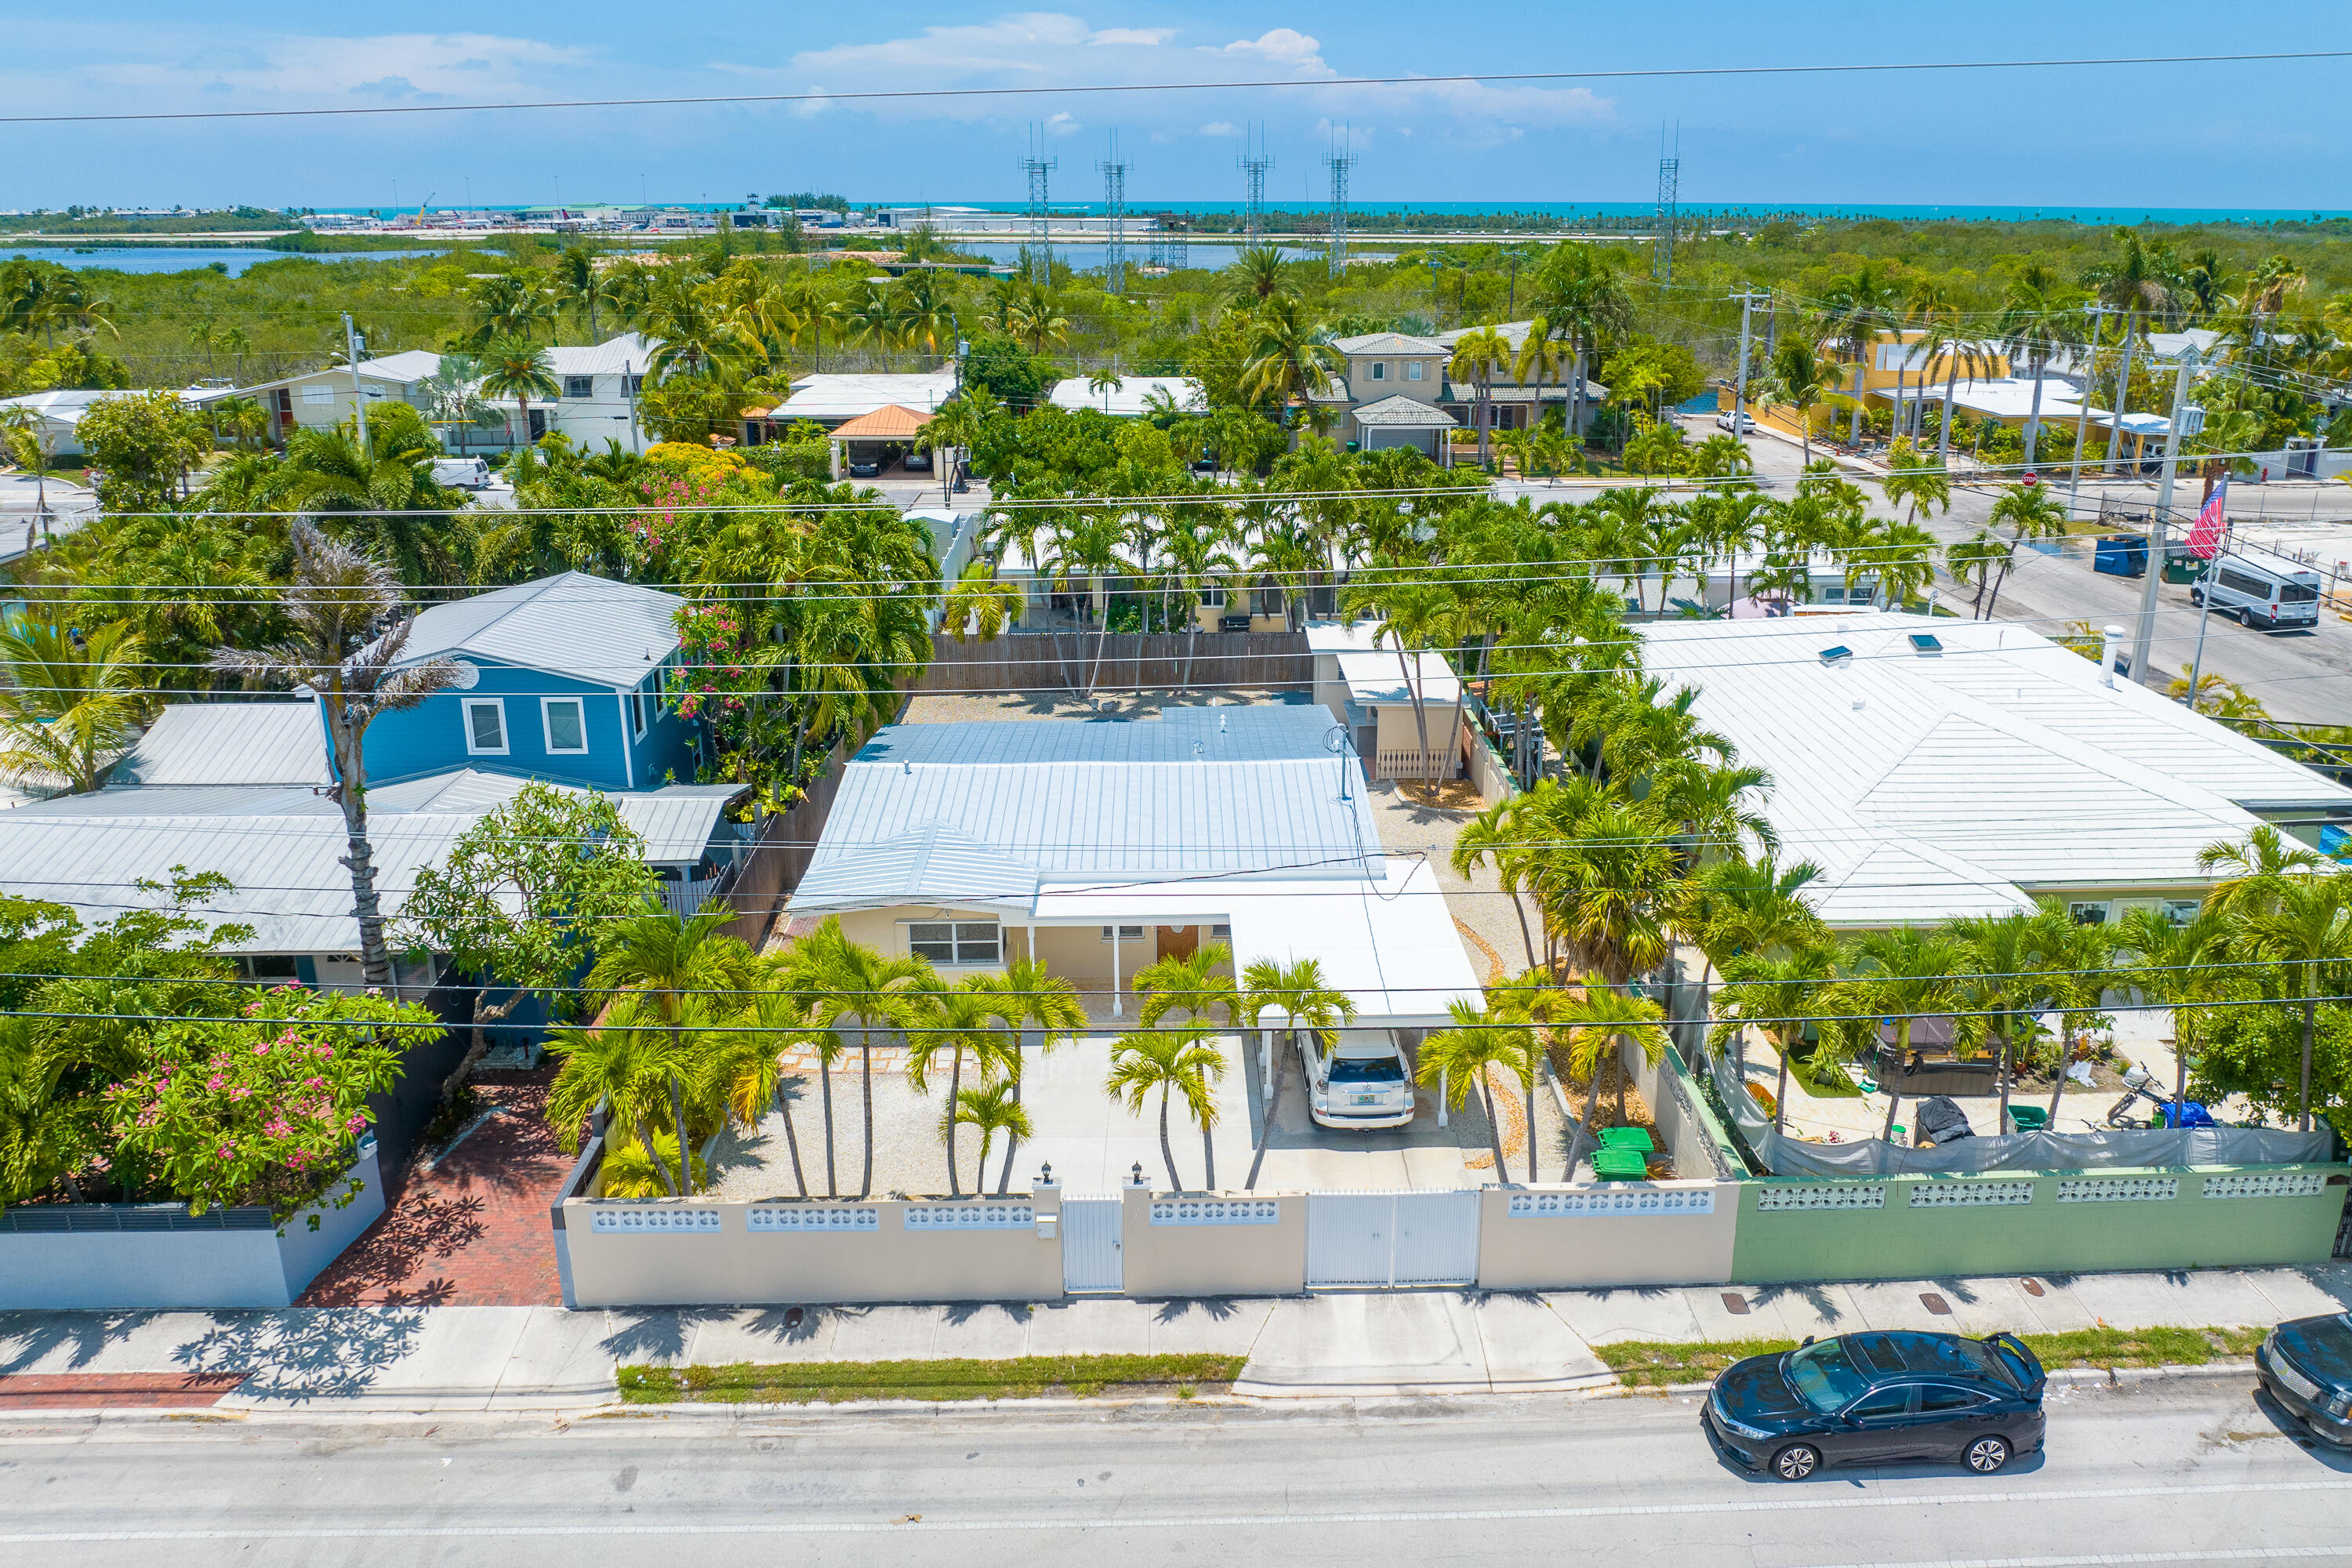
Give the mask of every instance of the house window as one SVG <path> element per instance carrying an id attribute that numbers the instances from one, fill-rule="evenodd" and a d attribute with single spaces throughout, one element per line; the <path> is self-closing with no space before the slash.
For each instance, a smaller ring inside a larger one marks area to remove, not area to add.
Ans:
<path id="1" fill-rule="evenodd" d="M 509 750 L 501 700 L 465 700 L 464 710 L 467 751 L 474 754 L 506 755 Z"/>
<path id="2" fill-rule="evenodd" d="M 1383 362 L 1372 362 L 1370 368 L 1370 380 L 1379 381 L 1387 379 L 1388 364 Z"/>
<path id="3" fill-rule="evenodd" d="M 298 962 L 294 955 L 252 955 L 238 957 L 236 966 L 240 978 L 270 985 L 294 984 L 299 981 Z"/>
<path id="4" fill-rule="evenodd" d="M 646 690 L 641 687 L 631 691 L 627 700 L 634 738 L 642 739 L 646 732 L 648 723 L 647 711 L 651 699 Z"/>
<path id="5" fill-rule="evenodd" d="M 1117 927 L 1118 938 L 1120 942 L 1141 941 L 1146 928 L 1142 924 L 1123 925 Z M 1101 933 L 1100 940 L 1106 942 L 1113 941 L 1113 926 L 1105 925 L 1100 928 Z"/>
<path id="6" fill-rule="evenodd" d="M 325 384 L 309 384 L 301 387 L 302 400 L 306 405 L 326 405 L 335 402 L 335 393 L 332 387 Z"/>
<path id="7" fill-rule="evenodd" d="M 582 700 L 574 698 L 542 698 L 543 721 L 547 751 L 551 753 L 584 753 L 588 749 L 584 732 L 584 718 Z"/>
<path id="8" fill-rule="evenodd" d="M 1424 379 L 1424 366 L 1420 361 L 1406 363 L 1406 380 L 1419 383 Z"/>
<path id="9" fill-rule="evenodd" d="M 623 377 L 625 396 L 635 397 L 642 392 L 644 379 L 642 375 L 632 374 Z"/>
<path id="10" fill-rule="evenodd" d="M 2077 924 L 2090 926 L 2105 925 L 2109 919 L 2110 906 L 2107 900 L 2071 901 L 2068 906 L 2069 915 Z"/>
<path id="11" fill-rule="evenodd" d="M 908 922 L 908 930 L 910 952 L 940 965 L 992 965 L 1001 962 L 1002 946 L 999 924 L 993 921 Z"/>
<path id="12" fill-rule="evenodd" d="M 562 396 L 567 399 L 584 400 L 593 397 L 593 377 L 587 375 L 565 375 L 562 384 Z"/>
<path id="13" fill-rule="evenodd" d="M 2167 900 L 2163 907 L 2168 922 L 2174 927 L 2185 927 L 2194 922 L 2200 910 L 2200 903 L 2196 900 Z"/>
<path id="14" fill-rule="evenodd" d="M 1213 939 L 1223 940 L 1231 938 L 1232 931 L 1230 923 L 1213 923 L 1210 929 Z"/>

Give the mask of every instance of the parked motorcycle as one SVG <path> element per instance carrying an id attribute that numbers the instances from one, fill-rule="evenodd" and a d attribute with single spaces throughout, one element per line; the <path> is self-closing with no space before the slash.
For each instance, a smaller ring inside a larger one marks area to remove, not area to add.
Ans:
<path id="1" fill-rule="evenodd" d="M 2108 1126 L 2123 1129 L 2213 1128 L 2219 1125 L 2202 1103 L 2169 1098 L 2155 1087 L 2154 1076 L 2133 1065 L 2123 1075 L 2127 1092 L 2111 1107 L 2105 1118 Z M 2135 1105 L 2145 1100 L 2151 1113 L 2144 1119 L 2132 1115 Z"/>

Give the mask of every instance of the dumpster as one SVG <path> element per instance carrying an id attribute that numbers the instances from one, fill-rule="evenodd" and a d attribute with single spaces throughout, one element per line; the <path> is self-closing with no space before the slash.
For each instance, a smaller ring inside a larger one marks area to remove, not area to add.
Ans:
<path id="1" fill-rule="evenodd" d="M 2145 575 L 2147 568 L 2147 542 L 2146 536 L 2137 534 L 2120 534 L 2098 537 L 2095 550 L 2094 569 L 2095 573 L 2136 578 Z"/>
<path id="2" fill-rule="evenodd" d="M 2182 584 L 2193 583 L 2201 578 L 2209 563 L 2196 555 L 2186 544 L 2173 544 L 2167 547 L 2161 580 L 2168 584 Z"/>

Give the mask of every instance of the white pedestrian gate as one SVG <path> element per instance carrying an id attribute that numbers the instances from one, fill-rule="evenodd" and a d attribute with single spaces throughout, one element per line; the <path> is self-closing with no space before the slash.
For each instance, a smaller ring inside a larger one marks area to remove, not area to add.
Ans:
<path id="1" fill-rule="evenodd" d="M 1476 1279 L 1479 1225 L 1479 1194 L 1475 1190 L 1308 1194 L 1307 1283 L 1309 1288 L 1373 1288 L 1470 1284 Z"/>
<path id="2" fill-rule="evenodd" d="M 1064 1197 L 1061 1211 L 1061 1233 L 1066 1291 L 1118 1293 L 1123 1289 L 1122 1201 L 1119 1197 Z"/>

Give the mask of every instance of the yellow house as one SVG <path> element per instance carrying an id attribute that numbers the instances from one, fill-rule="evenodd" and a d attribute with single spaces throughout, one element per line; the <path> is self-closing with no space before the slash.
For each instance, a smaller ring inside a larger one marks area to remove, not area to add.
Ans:
<path id="1" fill-rule="evenodd" d="M 1868 410 L 1895 406 L 1899 400 L 1917 396 L 1920 385 L 1941 388 L 1948 374 L 1956 371 L 1958 382 L 2007 378 L 2011 372 L 2006 349 L 1997 342 L 1979 342 L 1957 352 L 1926 347 L 1926 331 L 1907 329 L 1880 332 L 1859 364 L 1838 342 L 1824 341 L 1815 346 L 1823 362 L 1840 368 L 1837 391 L 1847 396 L 1861 398 Z M 1759 402 L 1750 408 L 1756 419 L 1792 436 L 1802 435 L 1796 411 L 1790 406 Z M 1834 430 L 1839 421 L 1852 419 L 1847 410 L 1818 405 L 1811 414 L 1815 436 Z"/>

